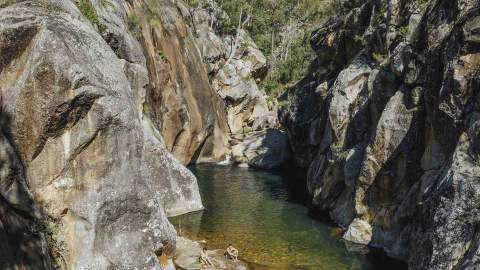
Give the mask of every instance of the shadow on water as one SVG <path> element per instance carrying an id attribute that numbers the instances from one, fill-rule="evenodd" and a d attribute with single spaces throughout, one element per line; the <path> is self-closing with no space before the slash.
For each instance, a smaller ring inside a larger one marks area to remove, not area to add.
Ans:
<path id="1" fill-rule="evenodd" d="M 311 198 L 308 194 L 305 182 L 305 171 L 282 169 L 270 172 L 259 170 L 233 167 L 229 166 L 197 165 L 190 168 L 198 178 L 200 190 L 206 210 L 202 212 L 176 217 L 172 221 L 180 235 L 197 240 L 205 240 L 208 248 L 223 248 L 231 242 L 240 249 L 242 259 L 253 264 L 255 269 L 353 269 L 363 270 L 390 269 L 407 269 L 404 265 L 387 259 L 382 254 L 362 246 L 347 245 L 341 238 L 338 230 L 328 218 L 328 215 L 320 215 L 308 209 Z"/>
<path id="2" fill-rule="evenodd" d="M 259 174 L 272 175 L 276 176 L 279 179 L 270 183 L 272 195 L 286 193 L 288 202 L 304 205 L 309 205 L 312 199 L 312 197 L 308 192 L 305 180 L 306 178 L 306 169 L 298 168 L 293 168 L 282 167 L 275 170 L 269 171 L 265 171 L 257 169 L 252 168 L 248 169 Z"/>
<path id="3" fill-rule="evenodd" d="M 270 191 L 273 198 L 280 199 L 276 197 L 283 192 L 287 192 L 287 201 L 291 203 L 299 204 L 308 208 L 308 216 L 313 219 L 323 223 L 328 226 L 336 227 L 336 225 L 329 215 L 328 211 L 320 211 L 314 208 L 311 203 L 313 198 L 309 193 L 306 182 L 307 169 L 297 167 L 293 168 L 289 166 L 270 171 L 265 171 L 258 169 L 250 169 L 259 173 L 270 174 L 278 176 L 280 181 L 270 183 Z M 372 270 L 383 270 L 388 268 L 390 270 L 403 270 L 408 269 L 407 263 L 390 257 L 381 249 L 368 247 L 345 242 L 345 246 L 353 252 L 364 253 L 367 261 L 369 261 Z M 341 232 L 337 235 L 341 238 Z"/>

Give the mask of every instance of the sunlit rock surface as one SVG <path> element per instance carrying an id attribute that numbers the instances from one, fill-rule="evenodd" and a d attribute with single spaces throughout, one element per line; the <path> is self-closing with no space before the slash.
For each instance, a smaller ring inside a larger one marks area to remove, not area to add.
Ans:
<path id="1" fill-rule="evenodd" d="M 128 27 L 128 14 L 136 9 L 148 9 L 153 13 L 163 11 L 159 25 L 151 24 L 160 35 L 165 27 L 181 38 L 174 26 L 181 27 L 175 8 L 169 1 L 137 1 L 134 6 L 124 1 L 94 1 L 99 23 L 89 21 L 82 14 L 73 1 L 13 1 L 0 3 L 0 83 L 2 114 L 1 156 L 3 161 L 1 171 L 0 226 L 1 247 L 12 252 L 2 254 L 1 269 L 50 269 L 54 267 L 62 269 L 162 269 L 157 256 L 170 253 L 175 248 L 176 234 L 166 216 L 203 209 L 195 177 L 170 154 L 172 144 L 163 139 L 157 116 L 148 109 L 153 103 L 149 100 L 159 80 L 154 79 L 147 46 L 141 46 L 137 41 L 139 33 Z M 199 137 L 191 141 L 179 139 L 178 144 L 187 149 L 183 162 L 187 162 L 197 150 L 192 144 L 201 145 L 210 135 L 198 130 Z M 199 130 L 213 130 L 216 117 L 197 111 Z M 185 63 L 178 63 L 180 71 L 164 71 L 181 77 L 186 70 Z M 194 128 L 184 127 L 187 133 Z M 201 119 L 209 122 L 209 128 Z"/>
<path id="2" fill-rule="evenodd" d="M 178 237 L 176 257 L 174 261 L 175 265 L 182 269 L 197 270 L 203 269 L 208 270 L 222 269 L 237 270 L 245 270 L 249 269 L 246 263 L 239 260 L 235 261 L 231 260 L 225 258 L 224 254 L 225 250 L 207 250 L 206 253 L 210 259 L 213 265 L 209 266 L 201 264 L 199 258 L 203 248 L 199 243 L 195 242 L 183 237 Z"/>

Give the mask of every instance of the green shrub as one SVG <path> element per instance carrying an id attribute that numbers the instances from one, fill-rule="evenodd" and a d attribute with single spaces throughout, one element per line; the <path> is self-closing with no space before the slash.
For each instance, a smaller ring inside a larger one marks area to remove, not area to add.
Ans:
<path id="1" fill-rule="evenodd" d="M 320 92 L 320 97 L 321 95 L 322 99 L 326 99 L 328 97 L 329 91 L 328 89 L 325 89 Z"/>
<path id="2" fill-rule="evenodd" d="M 166 55 L 164 51 L 162 49 L 158 49 L 157 52 L 158 55 L 161 60 L 165 60 L 166 59 Z"/>
<path id="3" fill-rule="evenodd" d="M 243 1 L 233 0 L 224 0 L 219 2 L 221 7 L 228 15 L 228 18 L 220 18 L 219 26 L 217 30 L 222 34 L 234 34 L 238 25 L 241 12 L 245 21 L 248 13 L 250 17 L 250 22 L 245 26 L 259 48 L 267 57 L 271 55 L 272 41 L 272 33 L 275 35 L 281 32 L 285 26 L 293 21 L 297 21 L 306 27 L 314 27 L 326 17 L 334 14 L 338 11 L 337 0 L 247 0 Z"/>
<path id="4" fill-rule="evenodd" d="M 280 94 L 278 93 L 281 88 L 279 83 L 277 80 L 270 78 L 269 78 L 264 81 L 263 81 L 261 85 L 266 93 L 271 97 L 274 98 Z"/>
<path id="5" fill-rule="evenodd" d="M 80 11 L 83 15 L 85 17 L 90 21 L 92 25 L 99 27 L 100 27 L 100 24 L 97 12 L 89 0 L 76 0 L 76 4 Z"/>
<path id="6" fill-rule="evenodd" d="M 114 7 L 114 5 L 110 2 L 108 1 L 110 0 L 101 0 L 101 3 L 103 7 L 109 7 L 107 6 Z"/>
<path id="7" fill-rule="evenodd" d="M 272 96 L 275 98 L 279 96 L 284 89 L 291 87 L 306 75 L 310 66 L 316 55 L 309 45 L 305 36 L 304 40 L 298 40 L 291 45 L 288 56 L 284 59 L 278 60 L 274 69 L 271 70 L 268 78 L 261 85 L 267 94 Z"/>
<path id="8" fill-rule="evenodd" d="M 187 2 L 186 0 L 187 4 L 193 7 L 198 7 L 200 3 L 200 0 L 187 0 Z"/>
<path id="9" fill-rule="evenodd" d="M 243 22 L 249 17 L 249 21 L 244 25 L 244 29 L 248 32 L 258 47 L 265 55 L 273 64 L 269 76 L 261 85 L 268 95 L 276 97 L 285 89 L 293 85 L 306 75 L 310 65 L 316 56 L 308 41 L 311 31 L 320 25 L 322 21 L 340 11 L 338 0 L 249 0 L 242 1 L 233 0 L 223 0 L 218 2 L 228 16 L 218 16 L 219 22 L 215 29 L 222 35 L 234 35 L 238 26 L 241 13 Z M 284 33 L 286 26 L 297 26 L 299 35 L 291 40 L 287 55 L 275 56 L 275 60 L 273 54 L 279 47 L 281 39 L 280 33 Z"/>
<path id="10" fill-rule="evenodd" d="M 430 0 L 417 0 L 416 2 L 419 6 L 419 7 L 423 9 L 423 8 L 427 8 L 426 7 L 430 2 Z"/>
<path id="11" fill-rule="evenodd" d="M 387 14 L 387 3 L 385 3 L 381 1 L 377 1 L 376 4 L 376 12 L 374 16 L 373 21 L 374 25 L 378 25 L 382 23 L 386 22 Z"/>
<path id="12" fill-rule="evenodd" d="M 381 65 L 385 65 L 389 63 L 389 60 L 388 55 L 380 52 L 374 52 L 372 55 L 372 57 L 377 63 Z"/>
<path id="13" fill-rule="evenodd" d="M 330 145 L 330 148 L 332 152 L 332 154 L 342 160 L 346 160 L 348 156 L 348 151 L 345 150 L 344 151 L 342 143 L 338 141 Z"/>
<path id="14" fill-rule="evenodd" d="M 46 235 L 51 235 L 55 233 L 56 229 L 55 224 L 52 220 L 53 219 L 46 217 L 48 218 L 43 218 L 36 220 L 36 230 L 48 234 Z"/>
<path id="15" fill-rule="evenodd" d="M 278 77 L 280 83 L 285 84 L 294 83 L 302 78 L 306 74 L 311 63 L 316 56 L 314 52 L 306 42 L 298 42 L 291 47 L 290 51 L 290 55 L 285 59 L 279 63 L 278 70 Z"/>
<path id="16" fill-rule="evenodd" d="M 357 43 L 363 46 L 367 45 L 366 44 L 366 41 L 363 35 L 362 34 L 358 34 L 356 35 L 355 35 L 354 39 L 355 43 Z"/>
<path id="17" fill-rule="evenodd" d="M 404 27 L 400 27 L 398 31 L 399 36 L 404 40 L 406 40 L 408 38 L 409 34 L 409 30 L 408 26 L 402 26 Z"/>

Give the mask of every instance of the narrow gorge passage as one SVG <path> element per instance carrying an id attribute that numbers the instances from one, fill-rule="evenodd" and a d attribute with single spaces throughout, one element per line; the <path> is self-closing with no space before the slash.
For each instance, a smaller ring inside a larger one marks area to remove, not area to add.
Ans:
<path id="1" fill-rule="evenodd" d="M 412 270 L 480 270 L 480 0 L 0 0 L 0 270 L 174 270 L 325 269 Z M 240 261 L 228 260 L 223 253 L 229 243 L 240 250 Z M 298 167 L 300 178 L 289 174 Z"/>
<path id="2" fill-rule="evenodd" d="M 340 229 L 317 220 L 309 215 L 304 190 L 298 184 L 303 178 L 285 171 L 271 172 L 230 166 L 208 165 L 190 166 L 193 173 L 197 176 L 200 190 L 205 207 L 204 211 L 189 214 L 172 218 L 172 222 L 176 228 L 178 235 L 198 241 L 205 241 L 204 245 L 211 249 L 223 249 L 230 243 L 239 248 L 241 260 L 251 263 L 251 269 L 360 269 L 407 269 L 406 265 L 374 254 L 365 247 L 345 242 L 341 238 Z"/>

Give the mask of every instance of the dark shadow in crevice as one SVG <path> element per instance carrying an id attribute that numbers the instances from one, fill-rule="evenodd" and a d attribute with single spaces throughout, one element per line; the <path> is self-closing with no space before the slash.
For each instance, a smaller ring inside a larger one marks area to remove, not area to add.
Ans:
<path id="1" fill-rule="evenodd" d="M 39 230 L 41 221 L 38 219 L 34 204 L 25 181 L 24 166 L 19 155 L 12 136 L 11 128 L 12 118 L 4 112 L 0 112 L 0 188 L 1 186 L 0 198 L 0 269 L 53 269 L 51 262 L 49 253 L 44 235 Z"/>

